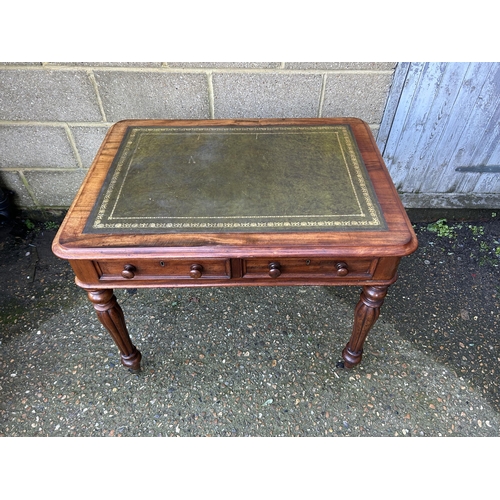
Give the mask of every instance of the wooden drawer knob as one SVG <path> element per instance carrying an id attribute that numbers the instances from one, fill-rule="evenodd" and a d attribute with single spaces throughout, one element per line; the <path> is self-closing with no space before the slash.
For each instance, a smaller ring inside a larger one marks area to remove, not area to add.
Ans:
<path id="1" fill-rule="evenodd" d="M 192 264 L 190 270 L 189 274 L 192 278 L 196 279 L 201 277 L 202 275 L 203 268 L 201 265 L 197 264 Z"/>
<path id="2" fill-rule="evenodd" d="M 134 278 L 136 270 L 135 266 L 134 266 L 130 264 L 126 264 L 121 274 L 123 278 L 130 279 Z"/>
<path id="3" fill-rule="evenodd" d="M 280 276 L 281 274 L 281 267 L 279 263 L 273 262 L 269 264 L 269 276 L 273 278 L 276 278 Z"/>
<path id="4" fill-rule="evenodd" d="M 338 262 L 337 264 L 336 262 L 337 274 L 339 276 L 345 276 L 347 275 L 349 271 L 345 262 Z"/>

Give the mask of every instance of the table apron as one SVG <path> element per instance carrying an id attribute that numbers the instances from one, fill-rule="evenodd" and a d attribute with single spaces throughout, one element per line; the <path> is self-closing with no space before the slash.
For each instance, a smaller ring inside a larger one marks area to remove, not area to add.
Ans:
<path id="1" fill-rule="evenodd" d="M 141 259 L 132 257 L 131 258 L 96 260 L 74 260 L 70 262 L 76 276 L 77 284 L 84 288 L 131 288 L 235 286 L 318 285 L 338 286 L 355 285 L 388 285 L 394 282 L 400 257 L 323 258 L 306 257 L 287 258 L 212 259 L 208 258 L 178 259 Z"/>

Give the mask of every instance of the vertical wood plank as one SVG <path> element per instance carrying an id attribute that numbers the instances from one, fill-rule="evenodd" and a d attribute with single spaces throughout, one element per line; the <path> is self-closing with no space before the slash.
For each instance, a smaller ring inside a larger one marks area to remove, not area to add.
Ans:
<path id="1" fill-rule="evenodd" d="M 384 111 L 383 118 L 376 139 L 377 145 L 383 156 L 384 156 L 386 144 L 392 127 L 402 93 L 403 86 L 407 80 L 408 74 L 411 64 L 407 62 L 402 62 L 397 64 L 395 70 L 391 87 Z"/>
<path id="2" fill-rule="evenodd" d="M 441 139 L 450 123 L 450 117 L 469 65 L 465 63 L 438 65 L 435 69 L 440 73 L 436 76 L 435 84 L 426 95 L 426 100 L 421 100 L 426 113 L 421 126 L 421 132 L 413 147 L 415 152 L 407 159 L 406 166 L 408 172 L 405 181 L 407 186 L 414 192 L 429 190 L 424 185 L 435 187 L 434 183 L 427 183 L 428 179 L 436 172 L 435 164 L 432 159 Z"/>
<path id="3" fill-rule="evenodd" d="M 455 169 L 458 165 L 453 160 L 455 152 L 460 149 L 460 144 L 470 131 L 469 122 L 474 112 L 485 80 L 490 72 L 491 68 L 489 64 L 470 64 L 461 85 L 456 99 L 449 111 L 449 120 L 445 131 L 433 152 L 430 161 L 431 168 L 426 174 L 420 187 L 420 191 L 439 192 L 449 192 L 449 185 L 456 177 Z"/>
<path id="4" fill-rule="evenodd" d="M 411 63 L 397 76 L 406 82 L 397 81 L 394 90 L 401 88 L 401 95 L 390 96 L 378 142 L 396 187 L 402 193 L 499 193 L 500 176 L 496 174 L 456 172 L 457 166 L 474 166 L 498 164 L 498 145 L 500 141 L 500 63 Z"/>
<path id="5" fill-rule="evenodd" d="M 500 194 L 500 175 L 492 173 L 482 173 L 478 174 L 468 174 L 474 177 L 468 182 L 470 183 L 474 182 L 474 192 L 481 193 L 495 193 Z M 495 149 L 491 153 L 487 160 L 488 165 L 500 165 L 500 139 L 496 133 L 497 140 Z M 467 179 L 467 175 L 464 175 L 464 179 Z M 497 121 L 497 127 L 499 125 Z"/>
<path id="6" fill-rule="evenodd" d="M 396 186 L 399 190 L 404 189 L 404 183 L 408 173 L 408 163 L 416 152 L 416 148 L 425 123 L 428 110 L 429 96 L 434 95 L 435 90 L 439 83 L 443 65 L 438 66 L 428 63 L 423 64 L 419 63 L 412 65 L 408 74 L 408 80 L 404 87 L 398 111 L 395 117 L 395 125 L 392 130 L 387 144 L 386 154 L 390 167 L 390 172 Z"/>

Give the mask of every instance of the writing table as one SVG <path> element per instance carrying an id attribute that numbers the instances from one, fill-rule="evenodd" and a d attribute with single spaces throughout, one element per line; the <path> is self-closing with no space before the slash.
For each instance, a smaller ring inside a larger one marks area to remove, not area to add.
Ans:
<path id="1" fill-rule="evenodd" d="M 123 365 L 133 370 L 140 370 L 141 354 L 131 341 L 121 308 L 114 295 L 114 288 L 295 285 L 361 286 L 362 290 L 354 315 L 352 336 L 342 352 L 345 367 L 351 368 L 360 362 L 366 336 L 377 319 L 388 288 L 397 278 L 397 269 L 401 258 L 414 252 L 417 247 L 416 237 L 367 124 L 355 118 L 315 119 L 233 120 L 128 120 L 119 122 L 111 127 L 82 185 L 53 242 L 53 253 L 70 262 L 75 273 L 77 285 L 86 290 L 101 322 L 111 335 L 120 351 Z"/>

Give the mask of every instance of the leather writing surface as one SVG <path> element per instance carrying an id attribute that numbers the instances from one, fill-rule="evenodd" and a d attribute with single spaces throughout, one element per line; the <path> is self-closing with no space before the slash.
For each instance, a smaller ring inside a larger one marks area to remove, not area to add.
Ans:
<path id="1" fill-rule="evenodd" d="M 84 233 L 224 232 L 378 230 L 385 229 L 386 225 L 367 172 L 349 125 L 326 125 L 322 126 L 191 127 L 130 127 L 112 164 Z"/>

